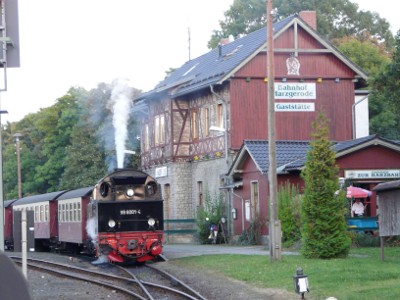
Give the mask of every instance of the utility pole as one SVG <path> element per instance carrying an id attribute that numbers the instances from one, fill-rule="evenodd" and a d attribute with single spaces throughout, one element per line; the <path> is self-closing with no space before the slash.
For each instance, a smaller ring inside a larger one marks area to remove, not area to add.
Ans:
<path id="1" fill-rule="evenodd" d="M 281 260 L 281 224 L 278 215 L 277 190 L 276 158 L 275 115 L 274 83 L 274 55 L 273 22 L 273 0 L 267 0 L 266 10 L 267 22 L 267 67 L 268 89 L 268 136 L 269 158 L 269 167 L 268 171 L 269 187 L 269 241 L 270 257 L 271 261 Z"/>
<path id="2" fill-rule="evenodd" d="M 15 133 L 13 136 L 15 137 L 16 141 L 16 145 L 17 163 L 17 167 L 18 185 L 18 198 L 21 199 L 22 197 L 22 190 L 21 173 L 20 154 L 20 140 L 19 138 L 23 135 L 19 133 Z"/>

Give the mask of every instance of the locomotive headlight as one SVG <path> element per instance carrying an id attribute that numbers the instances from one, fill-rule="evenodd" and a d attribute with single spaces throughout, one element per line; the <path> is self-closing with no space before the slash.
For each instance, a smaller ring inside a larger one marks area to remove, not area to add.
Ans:
<path id="1" fill-rule="evenodd" d="M 150 226 L 154 226 L 155 224 L 155 219 L 153 218 L 149 218 L 148 221 L 148 225 Z"/>
<path id="2" fill-rule="evenodd" d="M 116 224 L 116 222 L 112 219 L 111 218 L 108 222 L 108 226 L 111 228 L 114 228 Z"/>
<path id="3" fill-rule="evenodd" d="M 134 194 L 134 190 L 132 188 L 128 188 L 126 191 L 126 195 L 129 197 L 132 197 Z"/>

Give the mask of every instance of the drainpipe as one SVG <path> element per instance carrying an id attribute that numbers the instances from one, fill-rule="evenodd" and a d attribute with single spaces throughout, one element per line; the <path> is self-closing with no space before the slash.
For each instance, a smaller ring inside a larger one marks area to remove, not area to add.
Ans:
<path id="1" fill-rule="evenodd" d="M 364 97 L 352 105 L 352 127 L 353 127 L 352 129 L 353 139 L 356 139 L 356 128 L 355 111 L 355 106 L 367 99 L 368 99 L 369 95 L 368 95 Z"/>
<path id="2" fill-rule="evenodd" d="M 214 95 L 223 102 L 223 115 L 225 128 L 224 135 L 225 152 L 225 156 L 227 167 L 229 166 L 228 149 L 228 141 L 227 134 L 228 136 L 227 119 L 227 105 L 226 100 L 214 91 L 213 86 L 214 85 L 210 85 L 210 89 L 212 94 Z"/>
<path id="3" fill-rule="evenodd" d="M 233 192 L 233 189 L 231 189 L 231 193 L 235 196 L 241 199 L 241 205 L 242 209 L 241 210 L 242 226 L 242 232 L 243 232 L 245 228 L 244 227 L 244 212 L 245 208 L 244 205 L 244 201 L 243 197 L 242 197 L 239 195 Z M 233 222 L 232 223 L 233 225 Z"/>

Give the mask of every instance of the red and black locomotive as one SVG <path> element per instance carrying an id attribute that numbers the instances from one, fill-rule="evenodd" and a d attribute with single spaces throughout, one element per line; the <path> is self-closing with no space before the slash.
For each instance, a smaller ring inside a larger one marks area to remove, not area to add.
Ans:
<path id="1" fill-rule="evenodd" d="M 34 226 L 35 248 L 58 251 L 72 249 L 102 257 L 107 257 L 110 262 L 122 262 L 133 261 L 142 262 L 155 259 L 162 253 L 163 233 L 163 203 L 160 186 L 154 178 L 143 172 L 131 169 L 118 169 L 100 180 L 95 186 L 25 197 L 8 203 L 5 218 L 6 229 L 5 236 L 6 248 L 11 249 L 13 244 L 12 226 L 7 226 L 13 222 L 11 211 L 26 209 L 34 212 Z"/>
<path id="2" fill-rule="evenodd" d="M 112 173 L 100 180 L 93 190 L 92 200 L 89 204 L 88 216 L 89 222 L 94 220 L 96 228 L 95 235 L 97 246 L 98 255 L 106 255 L 112 262 L 121 262 L 132 259 L 141 262 L 153 259 L 162 253 L 163 229 L 163 203 L 161 194 L 161 190 L 155 179 L 142 172 L 122 169 Z"/>

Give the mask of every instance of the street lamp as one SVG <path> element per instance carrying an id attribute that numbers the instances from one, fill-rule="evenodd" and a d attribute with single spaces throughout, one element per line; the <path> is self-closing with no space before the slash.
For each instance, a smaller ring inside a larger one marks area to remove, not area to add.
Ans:
<path id="1" fill-rule="evenodd" d="M 21 173 L 20 158 L 20 147 L 19 138 L 23 135 L 19 133 L 15 133 L 13 136 L 15 137 L 16 141 L 16 146 L 17 160 L 17 164 L 18 182 L 18 198 L 21 199 L 22 197 L 21 177 Z"/>

